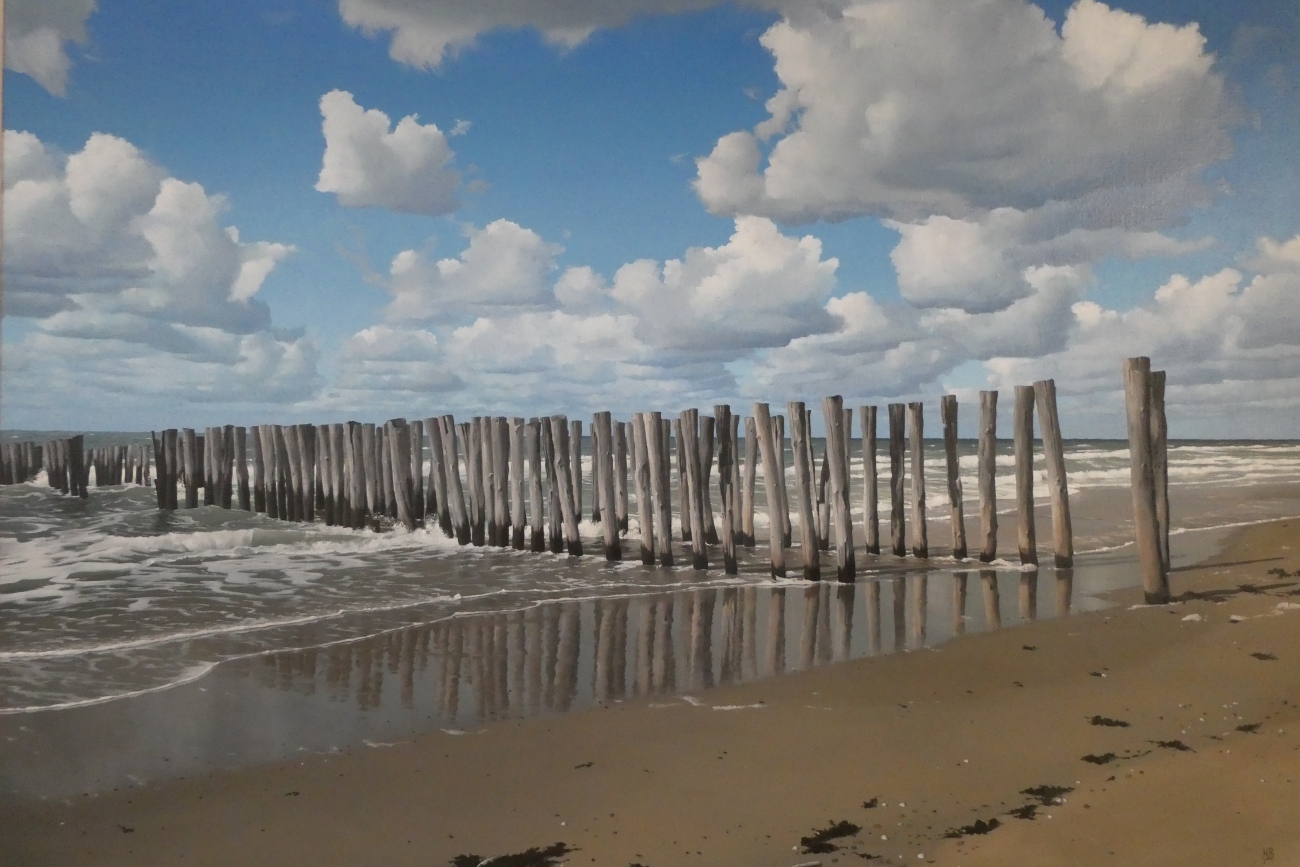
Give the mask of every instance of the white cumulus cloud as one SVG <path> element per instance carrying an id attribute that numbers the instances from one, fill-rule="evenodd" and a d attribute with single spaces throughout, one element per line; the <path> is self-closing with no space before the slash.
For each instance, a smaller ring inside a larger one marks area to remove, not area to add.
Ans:
<path id="1" fill-rule="evenodd" d="M 430 215 L 447 214 L 457 209 L 460 176 L 451 166 L 455 156 L 443 132 L 434 124 L 421 124 L 415 115 L 405 116 L 393 128 L 387 114 L 376 109 L 363 110 L 347 91 L 335 90 L 324 95 L 320 101 L 326 147 L 316 187 L 317 191 L 334 193 L 341 204 L 350 207 L 380 207 L 398 211 Z"/>

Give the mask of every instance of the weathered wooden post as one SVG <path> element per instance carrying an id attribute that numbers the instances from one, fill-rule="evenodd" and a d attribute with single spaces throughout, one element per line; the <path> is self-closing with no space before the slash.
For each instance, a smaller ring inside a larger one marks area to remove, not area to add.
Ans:
<path id="1" fill-rule="evenodd" d="M 774 421 L 770 416 L 768 404 L 755 402 L 753 416 L 759 440 L 765 480 L 765 491 L 769 520 L 769 536 L 771 563 L 771 574 L 775 577 L 784 578 L 786 574 L 782 536 L 782 521 L 780 511 L 782 499 L 780 492 L 784 485 L 780 473 Z"/>
<path id="2" fill-rule="evenodd" d="M 167 511 L 175 511 L 178 506 L 177 484 L 179 475 L 179 464 L 178 429 L 167 429 L 162 432 L 161 440 L 162 452 L 166 457 L 168 470 L 165 485 L 165 498 Z M 73 456 L 72 461 L 77 478 L 81 497 L 89 497 L 85 482 L 84 445 L 84 437 L 79 435 L 73 438 Z"/>
<path id="3" fill-rule="evenodd" d="M 905 525 L 905 494 L 904 461 L 905 421 L 906 405 L 901 403 L 888 404 L 890 442 L 891 536 L 892 551 L 895 556 L 906 556 Z"/>
<path id="4" fill-rule="evenodd" d="M 983 546 L 980 556 L 980 561 L 989 562 L 996 558 L 997 544 L 996 454 L 997 391 L 980 391 L 981 418 L 978 445 L 978 470 L 981 523 Z"/>
<path id="5" fill-rule="evenodd" d="M 411 500 L 412 492 L 408 485 L 411 467 L 410 461 L 411 447 L 408 428 L 403 419 L 392 419 L 385 424 L 385 442 L 390 454 L 388 463 L 390 467 L 392 488 L 398 519 L 408 531 L 413 531 L 416 526 Z"/>
<path id="6" fill-rule="evenodd" d="M 632 457 L 632 471 L 634 490 L 638 511 L 640 546 L 640 557 L 643 565 L 653 565 L 655 561 L 655 531 L 653 515 L 654 511 L 651 494 L 650 467 L 650 459 L 647 449 L 647 434 L 643 413 L 634 413 L 631 423 Z"/>
<path id="7" fill-rule="evenodd" d="M 253 468 L 252 483 L 252 499 L 255 513 L 266 513 L 267 509 L 266 488 L 266 463 L 263 448 L 262 425 L 253 425 L 248 429 L 252 445 Z"/>
<path id="8" fill-rule="evenodd" d="M 673 566 L 671 502 L 669 456 L 666 431 L 669 426 L 659 411 L 642 415 L 643 422 L 654 516 L 656 552 L 659 566 L 668 567 Z"/>
<path id="9" fill-rule="evenodd" d="M 816 517 L 816 537 L 819 550 L 829 550 L 830 543 L 831 507 L 829 492 L 831 468 L 829 448 L 830 449 L 829 432 L 824 442 L 821 467 L 818 476 L 814 506 Z M 816 465 L 811 456 L 812 450 L 812 411 L 808 410 L 807 433 L 810 455 L 810 466 L 815 469 Z"/>
<path id="10" fill-rule="evenodd" d="M 592 428 L 593 452 L 593 480 L 598 483 L 598 490 L 592 493 L 600 508 L 601 524 L 607 561 L 621 561 L 622 555 L 616 511 L 616 500 L 613 475 L 614 471 L 612 449 L 613 439 L 611 414 L 605 410 L 594 415 Z"/>
<path id="11" fill-rule="evenodd" d="M 527 461 L 528 513 L 528 522 L 530 529 L 530 550 L 534 552 L 542 552 L 546 550 L 546 538 L 544 518 L 544 493 L 543 480 L 545 473 L 542 463 L 542 447 L 541 426 L 538 418 L 532 417 L 522 427 L 521 461 L 525 456 Z"/>
<path id="12" fill-rule="evenodd" d="M 710 491 L 713 466 L 715 435 L 715 419 L 709 416 L 699 417 L 699 446 L 698 450 L 701 482 L 700 493 L 702 516 L 702 523 L 706 544 L 717 544 L 719 540 L 713 510 Z"/>
<path id="13" fill-rule="evenodd" d="M 692 530 L 690 520 L 691 510 L 689 500 L 689 487 L 687 479 L 687 461 L 681 419 L 672 419 L 673 437 L 678 484 L 679 519 L 681 526 L 681 535 L 683 543 L 692 541 Z"/>
<path id="14" fill-rule="evenodd" d="M 345 438 L 346 425 L 339 423 L 333 423 L 328 426 L 332 454 L 334 459 L 332 468 L 333 478 L 335 524 L 339 526 L 351 526 L 350 476 L 347 468 Z"/>
<path id="15" fill-rule="evenodd" d="M 465 459 L 467 492 L 470 521 L 470 541 L 475 546 L 483 546 L 485 542 L 485 511 L 480 464 L 482 451 L 481 444 L 481 417 L 473 417 L 469 422 L 460 424 L 460 437 Z"/>
<path id="16" fill-rule="evenodd" d="M 525 418 L 512 416 L 509 420 L 509 433 L 510 493 L 510 520 L 512 531 L 512 547 L 517 550 L 525 550 L 525 528 L 527 523 L 525 493 Z"/>
<path id="17" fill-rule="evenodd" d="M 1051 498 L 1055 566 L 1059 568 L 1066 568 L 1073 565 L 1073 540 L 1063 443 L 1057 409 L 1055 383 L 1049 378 L 1034 384 L 1046 463 L 1049 491 Z"/>
<path id="18" fill-rule="evenodd" d="M 736 507 L 735 475 L 733 471 L 733 464 L 736 448 L 730 405 L 714 405 L 716 428 L 719 434 L 717 451 L 719 475 L 721 515 L 720 519 L 721 535 L 725 574 L 738 574 L 734 528 L 734 515 Z"/>
<path id="19" fill-rule="evenodd" d="M 943 426 L 948 490 L 952 528 L 952 556 L 956 559 L 965 559 L 967 555 L 967 545 L 964 521 L 963 489 L 960 477 L 957 451 L 958 439 L 958 409 L 957 398 L 954 393 L 941 397 L 941 422 Z"/>
<path id="20" fill-rule="evenodd" d="M 787 414 L 791 422 L 792 458 L 794 463 L 796 503 L 800 519 L 801 547 L 804 580 L 815 581 L 820 579 L 819 556 L 815 527 L 815 518 L 811 497 L 811 480 L 810 453 L 808 447 L 808 426 L 804 403 L 800 401 L 789 401 L 787 407 Z"/>
<path id="21" fill-rule="evenodd" d="M 754 548 L 756 543 L 754 524 L 754 497 L 756 485 L 756 466 L 758 458 L 759 439 L 756 425 L 753 415 L 744 418 L 745 430 L 745 446 L 746 450 L 743 479 L 741 490 L 741 528 L 740 541 L 748 548 Z"/>
<path id="22" fill-rule="evenodd" d="M 453 528 L 449 499 L 445 447 L 443 443 L 443 425 L 437 417 L 429 417 L 424 420 L 424 428 L 428 432 L 430 451 L 430 466 L 427 484 L 426 515 L 436 514 L 438 523 L 445 536 L 455 538 L 455 532 Z"/>
<path id="23" fill-rule="evenodd" d="M 551 436 L 554 446 L 552 460 L 555 464 L 557 480 L 561 490 L 560 504 L 562 512 L 567 550 L 571 556 L 582 556 L 582 545 L 578 527 L 579 514 L 577 501 L 574 495 L 575 486 L 570 466 L 573 454 L 569 440 L 570 427 L 565 416 L 559 415 L 550 418 Z"/>
<path id="24" fill-rule="evenodd" d="M 492 428 L 494 436 L 492 445 L 493 461 L 493 473 L 495 477 L 494 508 L 497 530 L 496 544 L 500 547 L 510 546 L 511 529 L 510 531 L 511 509 L 509 498 L 511 489 L 510 470 L 510 439 L 509 420 L 505 417 L 494 417 Z"/>
<path id="25" fill-rule="evenodd" d="M 580 525 L 582 518 L 582 484 L 583 480 L 582 459 L 582 423 L 578 420 L 574 420 L 569 423 L 568 441 L 570 469 L 570 483 L 573 489 L 573 498 L 575 521 Z M 594 460 L 593 458 L 593 501 L 599 499 L 595 495 Z"/>
<path id="26" fill-rule="evenodd" d="M 878 478 L 877 457 L 877 407 L 873 405 L 859 407 L 860 423 L 863 431 L 862 446 L 864 481 L 864 502 L 865 548 L 868 554 L 879 554 L 880 549 L 879 536 Z"/>
<path id="27" fill-rule="evenodd" d="M 162 512 L 168 511 L 168 505 L 164 483 L 167 477 L 167 468 L 165 452 L 162 448 L 157 432 L 151 431 L 151 438 L 157 458 L 157 473 L 158 479 L 155 492 L 158 510 Z M 77 485 L 75 472 L 72 472 L 72 493 L 77 495 Z M 72 454 L 70 448 L 69 461 L 72 465 Z"/>
<path id="28" fill-rule="evenodd" d="M 302 520 L 310 523 L 315 521 L 316 486 L 320 483 L 316 477 L 317 460 L 316 455 L 316 427 L 309 423 L 298 424 L 302 468 L 303 490 L 303 505 L 300 513 Z"/>
<path id="29" fill-rule="evenodd" d="M 1151 434 L 1151 374 L 1149 357 L 1127 358 L 1123 364 L 1130 457 L 1131 484 L 1134 507 L 1136 543 L 1142 570 L 1145 601 L 1149 604 L 1166 604 L 1170 597 L 1168 578 L 1160 553 L 1160 530 L 1157 516 Z"/>
<path id="30" fill-rule="evenodd" d="M 220 483 L 220 499 L 222 508 L 231 509 L 234 504 L 235 458 L 234 425 L 226 425 L 221 428 L 222 447 L 220 453 L 220 462 L 218 476 Z"/>
<path id="31" fill-rule="evenodd" d="M 850 499 L 850 479 L 846 446 L 847 434 L 842 396 L 837 395 L 823 398 L 823 412 L 827 429 L 827 457 L 830 462 L 830 496 L 835 532 L 837 579 L 842 582 L 853 582 L 856 577 L 856 561 L 853 538 Z"/>
<path id="32" fill-rule="evenodd" d="M 298 522 L 303 521 L 302 502 L 303 481 L 302 477 L 300 447 L 296 426 L 292 425 L 276 426 L 277 434 L 277 448 L 284 459 L 284 465 L 287 469 L 288 478 L 287 495 L 287 508 L 288 520 Z"/>
<path id="33" fill-rule="evenodd" d="M 624 533 L 629 529 L 627 475 L 628 477 L 628 446 L 627 425 L 622 421 L 614 423 L 614 453 L 613 457 L 615 504 L 618 529 Z"/>
<path id="34" fill-rule="evenodd" d="M 367 515 L 382 514 L 381 490 L 382 480 L 380 476 L 381 469 L 376 425 L 372 423 L 362 423 L 361 430 L 360 474 L 364 485 L 363 491 L 365 508 Z"/>
<path id="35" fill-rule="evenodd" d="M 1170 567 L 1170 531 L 1168 485 L 1167 422 L 1165 407 L 1166 371 L 1151 371 L 1151 426 L 1152 464 L 1158 537 L 1162 566 L 1167 575 Z"/>
<path id="36" fill-rule="evenodd" d="M 923 404 L 919 402 L 908 403 L 908 411 L 911 440 L 912 545 L 913 556 L 924 558 L 928 558 L 928 534 L 924 474 L 923 413 Z"/>
<path id="37" fill-rule="evenodd" d="M 197 439 L 194 429 L 184 428 L 182 432 L 183 440 L 183 455 L 185 479 L 185 509 L 198 508 L 199 468 L 201 464 L 198 458 L 201 454 L 198 447 Z M 97 487 L 100 482 L 99 472 L 97 468 Z"/>
<path id="38" fill-rule="evenodd" d="M 464 545 L 471 541 L 471 523 L 466 508 L 459 467 L 456 440 L 457 426 L 452 415 L 448 414 L 438 419 L 442 449 L 446 488 L 446 500 L 451 521 L 454 525 L 455 536 L 459 544 Z"/>
<path id="39" fill-rule="evenodd" d="M 699 451 L 698 409 L 688 409 L 680 413 L 680 429 L 682 437 L 682 444 L 678 455 L 684 458 L 686 473 L 686 496 L 691 534 L 693 568 L 697 570 L 708 569 L 708 560 L 703 515 L 703 476 Z"/>
<path id="40" fill-rule="evenodd" d="M 332 524 L 332 483 L 328 425 L 314 426 L 315 434 L 313 447 L 315 456 L 315 465 L 314 469 L 316 482 L 315 487 L 316 491 L 314 507 L 324 523 Z"/>
<path id="41" fill-rule="evenodd" d="M 350 503 L 350 526 L 356 530 L 364 527 L 367 516 L 363 426 L 360 422 L 348 421 L 345 430 L 345 448 L 347 457 L 348 487 Z"/>
<path id="42" fill-rule="evenodd" d="M 601 493 L 600 465 L 596 457 L 596 434 L 595 430 L 596 422 L 595 416 L 593 413 L 590 438 L 591 446 L 591 470 L 592 502 L 591 519 L 593 524 L 601 523 Z"/>
<path id="43" fill-rule="evenodd" d="M 378 469 L 378 477 L 376 481 L 376 491 L 377 497 L 375 513 L 395 518 L 396 506 L 394 497 L 392 456 L 387 444 L 388 432 L 384 425 L 377 425 L 375 433 L 375 444 L 376 452 L 375 463 Z"/>
<path id="44" fill-rule="evenodd" d="M 250 492 L 247 456 L 247 432 L 245 427 L 239 426 L 234 429 L 234 455 L 238 480 L 238 498 L 239 508 L 245 511 L 253 511 Z"/>
<path id="45" fill-rule="evenodd" d="M 85 484 L 84 435 L 79 434 L 70 438 L 68 442 L 68 470 L 70 477 L 69 489 L 71 494 L 80 498 L 88 498 L 88 492 Z M 166 501 L 165 508 L 174 509 L 175 490 L 173 481 L 172 495 L 171 499 Z M 165 431 L 163 438 L 165 440 Z"/>
<path id="46" fill-rule="evenodd" d="M 1033 438 L 1033 416 L 1035 399 L 1033 386 L 1015 386 L 1014 428 L 1015 471 L 1018 514 L 1018 543 L 1021 565 L 1038 564 L 1034 507 Z"/>
<path id="47" fill-rule="evenodd" d="M 558 460 L 556 450 L 557 446 L 552 437 L 552 424 L 550 418 L 539 418 L 540 435 L 544 456 L 547 484 L 548 548 L 551 553 L 558 554 L 564 550 L 563 512 L 561 503 L 563 499 L 558 474 Z"/>
<path id="48" fill-rule="evenodd" d="M 217 505 L 218 500 L 217 491 L 218 487 L 217 472 L 218 457 L 216 453 L 220 448 L 221 440 L 217 432 L 221 429 L 207 426 L 202 439 L 202 480 L 203 500 L 204 506 Z M 117 483 L 116 462 L 116 449 L 109 447 L 110 463 L 109 473 L 111 482 Z"/>

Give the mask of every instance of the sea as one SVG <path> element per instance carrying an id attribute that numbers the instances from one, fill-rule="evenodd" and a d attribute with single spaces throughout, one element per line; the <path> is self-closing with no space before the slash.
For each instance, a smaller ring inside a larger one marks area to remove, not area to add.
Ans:
<path id="1" fill-rule="evenodd" d="M 213 505 L 162 514 L 153 487 L 90 484 L 88 499 L 63 496 L 39 477 L 0 492 L 0 792 L 58 796 L 315 753 L 386 744 L 434 730 L 456 737 L 496 719 L 569 711 L 598 703 L 638 699 L 707 702 L 709 688 L 854 658 L 931 647 L 973 632 L 1108 606 L 1104 592 L 1137 583 L 1127 442 L 1073 439 L 1064 444 L 1077 556 L 1074 569 L 1056 571 L 1045 469 L 1040 455 L 1036 465 L 1036 527 L 1041 569 L 1022 567 L 1017 555 L 1012 446 L 1003 442 L 996 462 L 1001 550 L 993 563 L 951 557 L 952 525 L 942 441 L 926 441 L 928 559 L 862 552 L 863 474 L 859 441 L 853 444 L 852 494 L 857 544 L 855 584 L 802 581 L 799 551 L 787 551 L 788 577 L 771 577 L 762 471 L 757 482 L 756 548 L 740 550 L 739 575 L 725 576 L 716 546 L 707 571 L 695 570 L 680 540 L 675 567 L 643 566 L 638 558 L 637 506 L 632 502 L 622 562 L 607 562 L 591 515 L 590 442 L 584 442 L 584 557 L 457 545 L 434 525 L 410 531 L 384 523 L 378 531 L 291 523 Z M 1230 528 L 1300 514 L 1300 441 L 1171 441 L 1168 452 L 1174 565 L 1204 557 Z M 969 546 L 979 548 L 975 441 L 961 441 L 959 462 Z M 881 539 L 888 540 L 888 455 L 880 456 Z M 148 434 L 93 433 L 86 446 L 148 442 Z M 49 440 L 59 432 L 10 431 L 4 440 Z M 823 576 L 834 579 L 834 551 L 822 554 Z"/>

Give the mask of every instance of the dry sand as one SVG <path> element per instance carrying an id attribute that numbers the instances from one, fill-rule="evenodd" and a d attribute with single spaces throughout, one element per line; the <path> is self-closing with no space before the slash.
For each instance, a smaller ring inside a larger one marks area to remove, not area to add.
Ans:
<path id="1" fill-rule="evenodd" d="M 8 865 L 445 865 L 461 854 L 498 855 L 564 842 L 566 864 L 774 867 L 816 863 L 1251 865 L 1300 863 L 1300 520 L 1243 528 L 1210 562 L 1178 571 L 1170 578 L 1181 600 L 1171 606 L 1130 608 L 1139 594 L 1122 590 L 1113 609 L 973 635 L 934 649 L 865 659 L 703 693 L 702 698 L 629 701 L 571 714 L 488 725 L 462 736 L 435 732 L 409 742 L 57 801 L 0 801 L 0 863 Z M 829 841 L 836 851 L 810 854 L 800 840 L 841 820 L 861 830 Z M 945 838 L 948 831 L 995 819 L 999 825 L 987 834 Z"/>

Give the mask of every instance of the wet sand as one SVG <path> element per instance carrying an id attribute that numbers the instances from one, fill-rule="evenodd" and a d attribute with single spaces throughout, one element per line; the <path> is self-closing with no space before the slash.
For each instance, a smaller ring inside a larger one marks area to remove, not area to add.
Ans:
<path id="1" fill-rule="evenodd" d="M 1132 589 L 1115 592 L 1115 608 L 983 632 L 937 647 L 861 659 L 676 697 L 648 696 L 565 714 L 478 724 L 460 735 L 439 731 L 333 755 L 200 775 L 101 794 L 42 800 L 9 796 L 0 802 L 0 864 L 443 865 L 468 852 L 488 857 L 564 842 L 567 864 L 775 867 L 812 863 L 862 863 L 1029 864 L 1300 864 L 1300 665 L 1300 521 L 1289 520 L 1237 530 L 1216 557 L 1172 575 L 1176 605 L 1129 608 L 1140 596 Z M 826 841 L 835 851 L 806 853 L 815 831 L 843 821 L 861 830 Z M 947 832 L 994 821 L 999 824 L 988 833 L 946 839 Z"/>

